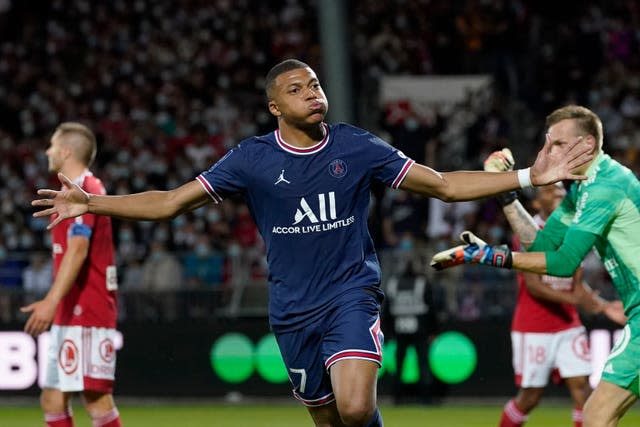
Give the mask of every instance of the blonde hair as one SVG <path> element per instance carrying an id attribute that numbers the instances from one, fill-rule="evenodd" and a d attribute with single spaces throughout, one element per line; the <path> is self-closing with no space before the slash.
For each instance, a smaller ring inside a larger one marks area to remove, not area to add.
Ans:
<path id="1" fill-rule="evenodd" d="M 603 126 L 599 117 L 592 111 L 582 106 L 574 105 L 569 105 L 557 109 L 547 116 L 546 121 L 546 125 L 547 129 L 553 125 L 563 120 L 569 119 L 574 121 L 578 130 L 592 136 L 596 139 L 598 149 L 601 149 L 603 144 Z"/>
<path id="2" fill-rule="evenodd" d="M 58 135 L 63 136 L 70 134 L 74 134 L 80 136 L 80 138 L 67 141 L 70 145 L 73 151 L 75 157 L 88 167 L 92 164 L 95 159 L 97 151 L 97 145 L 95 136 L 91 130 L 86 126 L 77 122 L 66 122 L 59 124 L 55 131 Z"/>

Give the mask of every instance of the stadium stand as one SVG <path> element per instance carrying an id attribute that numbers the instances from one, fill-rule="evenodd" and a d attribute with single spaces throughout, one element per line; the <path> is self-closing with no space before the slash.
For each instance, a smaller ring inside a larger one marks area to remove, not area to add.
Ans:
<path id="1" fill-rule="evenodd" d="M 46 171 L 44 152 L 50 132 L 60 120 L 82 120 L 97 132 L 100 151 L 95 169 L 113 195 L 150 188 L 167 189 L 192 179 L 246 136 L 269 131 L 276 125 L 265 109 L 262 78 L 271 65 L 284 58 L 297 57 L 317 68 L 321 58 L 315 8 L 318 2 L 311 0 L 154 2 L 149 0 L 100 2 L 54 0 L 34 6 L 23 2 L 3 1 L 0 17 L 0 253 L 0 321 L 12 321 L 22 300 L 23 273 L 33 252 L 50 250 L 44 221 L 32 218 L 29 203 L 36 188 L 58 184 Z M 633 1 L 587 2 L 505 1 L 358 0 L 350 2 L 351 46 L 358 123 L 383 135 L 417 159 L 442 170 L 462 167 L 477 170 L 486 153 L 509 144 L 524 165 L 540 144 L 544 111 L 572 100 L 593 108 L 605 121 L 607 151 L 639 174 L 640 170 L 640 77 L 639 32 L 640 10 Z M 217 313 L 266 313 L 266 273 L 261 240 L 241 200 L 206 207 L 162 225 L 116 221 L 114 230 L 123 296 L 122 316 L 133 321 L 156 318 L 136 284 L 154 243 L 161 243 L 178 257 L 185 272 L 177 303 L 191 308 L 177 310 L 175 315 L 205 317 Z M 377 246 L 391 257 L 404 240 L 387 236 L 382 224 L 397 221 L 393 207 L 402 204 L 426 222 L 408 227 L 412 240 L 426 252 L 449 244 L 460 230 L 470 227 L 498 242 L 509 241 L 509 231 L 493 200 L 460 205 L 455 211 L 432 200 L 428 203 L 399 200 L 395 194 L 376 187 L 371 223 Z M 380 79 L 384 75 L 451 75 L 483 73 L 493 77 L 492 92 L 473 96 L 449 110 L 381 109 L 376 96 Z M 437 279 L 446 290 L 446 316 L 472 319 L 476 316 L 500 316 L 508 314 L 514 294 L 504 294 L 511 276 L 496 284 L 474 268 L 445 273 Z M 596 286 L 604 280 L 601 268 L 595 266 L 586 274 Z"/>

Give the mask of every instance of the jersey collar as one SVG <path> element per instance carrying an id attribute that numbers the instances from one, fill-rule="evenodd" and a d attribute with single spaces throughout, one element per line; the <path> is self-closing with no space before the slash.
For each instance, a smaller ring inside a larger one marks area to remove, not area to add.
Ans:
<path id="1" fill-rule="evenodd" d="M 85 179 L 87 176 L 91 176 L 93 175 L 92 172 L 87 169 L 85 169 L 81 174 L 81 175 L 74 179 L 72 182 L 77 185 L 81 187 L 82 187 L 83 184 Z"/>
<path id="2" fill-rule="evenodd" d="M 285 151 L 293 154 L 302 155 L 307 155 L 314 154 L 320 151 L 327 145 L 329 137 L 329 126 L 323 122 L 322 124 L 325 130 L 323 139 L 316 144 L 310 147 L 302 148 L 291 145 L 285 142 L 282 138 L 278 129 L 275 130 L 275 136 L 277 144 Z"/>
<path id="3" fill-rule="evenodd" d="M 600 152 L 592 162 L 585 173 L 585 175 L 589 178 L 593 177 L 596 173 L 599 168 L 600 163 L 601 163 L 606 159 L 610 157 L 602 151 L 600 151 Z"/>

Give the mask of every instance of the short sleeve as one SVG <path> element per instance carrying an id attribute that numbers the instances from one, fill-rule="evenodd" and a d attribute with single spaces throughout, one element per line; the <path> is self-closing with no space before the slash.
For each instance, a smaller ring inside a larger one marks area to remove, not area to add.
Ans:
<path id="1" fill-rule="evenodd" d="M 390 187 L 396 189 L 398 188 L 415 162 L 403 153 L 375 135 L 369 134 L 368 139 L 370 146 L 368 152 L 370 156 L 373 174 L 373 178 L 378 180 Z"/>
<path id="2" fill-rule="evenodd" d="M 196 179 L 215 202 L 219 204 L 222 200 L 230 195 L 245 191 L 247 186 L 245 172 L 246 166 L 245 154 L 241 144 L 231 150 L 208 170 L 200 174 Z"/>

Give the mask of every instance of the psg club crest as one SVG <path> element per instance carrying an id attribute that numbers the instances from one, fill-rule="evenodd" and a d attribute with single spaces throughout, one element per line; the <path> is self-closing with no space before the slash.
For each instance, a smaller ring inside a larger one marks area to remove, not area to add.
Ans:
<path id="1" fill-rule="evenodd" d="M 78 348 L 72 340 L 66 339 L 62 344 L 59 351 L 58 360 L 61 367 L 64 372 L 68 375 L 73 374 L 77 370 L 79 362 L 78 357 Z"/>
<path id="2" fill-rule="evenodd" d="M 339 159 L 334 159 L 329 165 L 329 171 L 332 176 L 336 178 L 341 178 L 345 176 L 347 172 L 347 168 L 346 164 L 343 160 Z"/>

